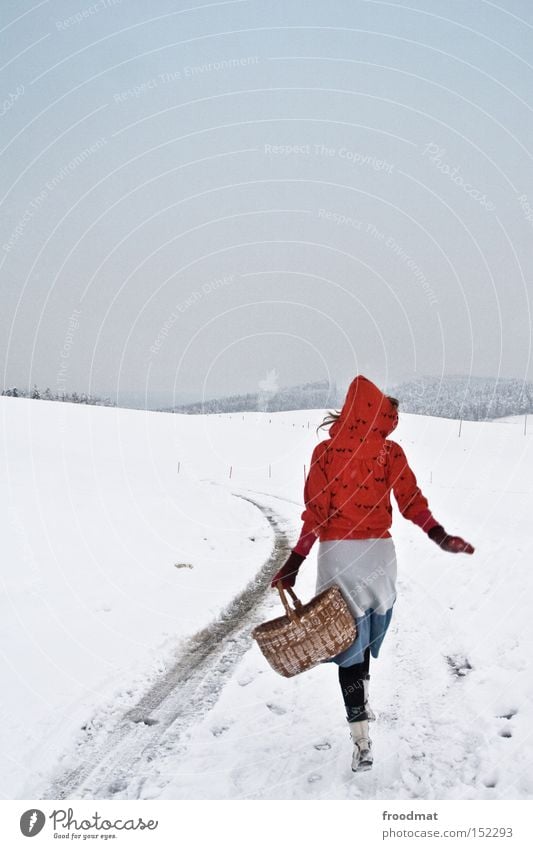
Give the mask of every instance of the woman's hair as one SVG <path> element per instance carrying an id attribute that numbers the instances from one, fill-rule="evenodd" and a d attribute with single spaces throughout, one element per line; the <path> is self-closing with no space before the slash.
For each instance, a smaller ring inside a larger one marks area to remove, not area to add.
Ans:
<path id="1" fill-rule="evenodd" d="M 340 416 L 340 411 L 338 412 L 332 411 L 328 411 L 327 415 L 319 426 L 317 427 L 316 431 L 317 433 L 319 429 L 331 426 L 334 422 L 338 420 Z"/>
<path id="2" fill-rule="evenodd" d="M 319 429 L 329 427 L 340 418 L 340 411 L 328 411 L 328 412 L 321 424 L 316 428 L 317 434 Z M 399 400 L 391 396 L 386 396 L 390 403 L 397 409 L 399 408 Z"/>

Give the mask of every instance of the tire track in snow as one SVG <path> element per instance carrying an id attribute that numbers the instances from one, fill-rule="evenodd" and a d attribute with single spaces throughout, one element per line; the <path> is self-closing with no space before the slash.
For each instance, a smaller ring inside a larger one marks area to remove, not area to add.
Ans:
<path id="1" fill-rule="evenodd" d="M 134 706 L 126 711 L 108 732 L 104 731 L 102 739 L 88 739 L 80 744 L 77 753 L 80 763 L 56 776 L 41 798 L 46 799 L 89 798 L 138 798 L 147 773 L 167 730 L 172 730 L 172 748 L 187 729 L 209 711 L 217 701 L 231 670 L 252 644 L 251 629 L 261 621 L 260 606 L 270 586 L 271 575 L 285 562 L 289 549 L 289 541 L 281 525 L 287 522 L 270 508 L 238 493 L 232 494 L 253 504 L 262 512 L 274 531 L 274 543 L 272 552 L 255 577 L 239 595 L 235 597 L 216 620 L 191 637 L 173 665 L 139 700 Z"/>

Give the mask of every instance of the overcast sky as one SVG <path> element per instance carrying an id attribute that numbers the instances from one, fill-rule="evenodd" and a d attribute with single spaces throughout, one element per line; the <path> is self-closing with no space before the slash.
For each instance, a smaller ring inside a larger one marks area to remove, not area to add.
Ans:
<path id="1" fill-rule="evenodd" d="M 530 302 L 533 246 L 533 8 L 527 0 L 503 2 L 248 0 L 217 3 L 128 0 L 41 2 L 2 0 L 1 181 L 0 263 L 3 307 L 0 317 L 3 384 L 111 394 L 136 390 L 198 397 L 257 390 L 265 381 L 283 386 L 324 377 L 342 382 L 361 372 L 384 385 L 410 375 L 459 373 L 532 379 Z"/>

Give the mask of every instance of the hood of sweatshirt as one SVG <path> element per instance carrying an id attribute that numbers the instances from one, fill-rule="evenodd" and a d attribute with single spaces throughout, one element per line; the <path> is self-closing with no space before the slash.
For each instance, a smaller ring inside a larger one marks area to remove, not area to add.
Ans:
<path id="1" fill-rule="evenodd" d="M 398 424 L 398 411 L 383 392 L 371 381 L 361 375 L 357 375 L 349 386 L 339 419 L 332 424 L 329 430 L 330 439 L 336 442 L 343 442 L 347 439 L 360 444 L 366 441 L 383 442 Z"/>

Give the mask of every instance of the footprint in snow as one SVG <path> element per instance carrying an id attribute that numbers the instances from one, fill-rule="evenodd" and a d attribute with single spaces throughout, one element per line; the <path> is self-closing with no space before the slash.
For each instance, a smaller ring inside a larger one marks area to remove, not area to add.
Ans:
<path id="1" fill-rule="evenodd" d="M 278 715 L 283 715 L 287 713 L 287 710 L 281 706 L 273 703 L 267 703 L 266 706 L 270 711 Z"/>
<path id="2" fill-rule="evenodd" d="M 325 741 L 325 742 L 314 744 L 315 749 L 320 751 L 325 750 L 329 750 L 331 749 L 331 745 L 329 742 Z"/>
<path id="3" fill-rule="evenodd" d="M 446 656 L 446 660 L 453 674 L 459 677 L 465 677 L 472 668 L 468 658 L 462 655 L 454 655 L 452 656 Z"/>
<path id="4" fill-rule="evenodd" d="M 218 737 L 225 733 L 225 732 L 229 730 L 230 726 L 226 725 L 219 725 L 221 726 L 216 726 L 211 729 L 213 736 Z"/>
<path id="5" fill-rule="evenodd" d="M 510 708 L 507 712 L 501 715 L 498 715 L 497 718 L 501 718 L 510 719 L 518 713 L 518 709 L 516 708 Z"/>
<path id="6" fill-rule="evenodd" d="M 308 777 L 307 779 L 308 783 L 314 783 L 319 781 L 323 778 L 320 774 L 316 773 L 311 773 Z"/>
<path id="7" fill-rule="evenodd" d="M 511 738 L 512 736 L 512 731 L 508 728 L 504 728 L 499 731 L 499 736 L 503 738 Z"/>
<path id="8" fill-rule="evenodd" d="M 117 779 L 108 786 L 108 792 L 112 795 L 114 795 L 125 790 L 127 787 L 127 782 L 123 779 Z"/>
<path id="9" fill-rule="evenodd" d="M 496 788 L 498 781 L 498 777 L 496 773 L 490 773 L 482 779 L 484 786 L 488 788 Z"/>

